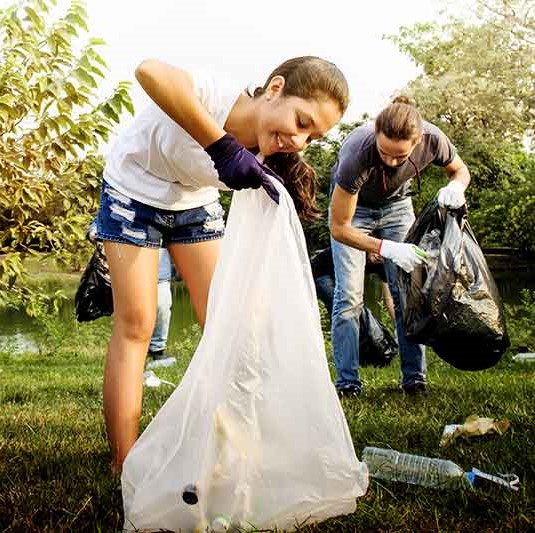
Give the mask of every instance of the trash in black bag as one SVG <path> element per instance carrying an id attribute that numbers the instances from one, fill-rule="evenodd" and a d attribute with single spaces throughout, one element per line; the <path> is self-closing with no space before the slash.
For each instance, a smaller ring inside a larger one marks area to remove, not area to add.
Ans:
<path id="1" fill-rule="evenodd" d="M 95 242 L 95 250 L 81 278 L 75 297 L 75 307 L 76 317 L 79 322 L 91 321 L 103 316 L 110 316 L 113 312 L 113 303 L 111 283 L 109 269 L 102 242 Z"/>
<path id="2" fill-rule="evenodd" d="M 373 315 L 369 308 L 364 305 L 360 316 L 359 343 L 359 362 L 360 366 L 371 366 L 382 367 L 390 365 L 398 350 L 398 346 L 397 342 L 386 327 Z"/>
<path id="3" fill-rule="evenodd" d="M 439 207 L 436 199 L 426 205 L 407 235 L 405 242 L 416 244 L 427 252 L 428 258 L 426 264 L 419 265 L 409 274 L 400 269 L 399 282 L 405 297 L 403 322 L 407 337 L 410 341 L 428 345 L 445 361 L 461 370 L 479 370 L 489 368 L 497 363 L 509 345 L 502 302 L 497 288 L 482 252 L 468 222 L 466 207 L 454 210 Z"/>
<path id="4" fill-rule="evenodd" d="M 359 365 L 364 366 L 372 366 L 381 367 L 388 366 L 399 350 L 397 342 L 387 329 L 372 313 L 369 308 L 363 305 L 359 321 Z M 332 310 L 332 304 L 335 282 L 333 261 L 330 247 L 317 251 L 311 258 L 311 267 L 318 297 L 324 304 L 330 317 Z"/>

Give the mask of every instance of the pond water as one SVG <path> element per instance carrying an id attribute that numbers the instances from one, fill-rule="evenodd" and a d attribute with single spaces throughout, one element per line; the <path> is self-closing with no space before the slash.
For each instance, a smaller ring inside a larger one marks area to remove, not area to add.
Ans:
<path id="1" fill-rule="evenodd" d="M 527 288 L 535 291 L 535 264 L 522 262 L 512 258 L 492 260 L 488 257 L 490 266 L 504 302 L 510 304 L 519 304 L 522 289 Z M 0 351 L 18 352 L 29 351 L 36 351 L 37 347 L 33 337 L 38 324 L 23 312 L 11 311 L 0 312 Z M 182 334 L 184 329 L 192 325 L 195 321 L 195 316 L 186 289 L 182 283 L 174 283 L 172 287 L 173 295 L 173 305 L 169 341 L 178 340 Z M 380 299 L 380 288 L 376 277 L 372 276 L 368 280 L 366 286 L 366 297 L 367 305 L 374 311 L 378 310 L 376 302 Z M 60 317 L 71 320 L 74 313 L 74 305 L 72 297 L 64 302 L 60 311 Z M 76 285 L 71 282 L 70 287 L 65 288 L 73 295 Z M 57 289 L 57 285 L 49 287 L 51 291 Z"/>
<path id="2" fill-rule="evenodd" d="M 0 351 L 19 352 L 32 352 L 37 351 L 37 345 L 33 337 L 40 325 L 34 320 L 21 311 L 5 311 L 0 313 Z M 172 316 L 168 341 L 172 341 L 179 338 L 184 329 L 195 323 L 195 316 L 187 291 L 182 283 L 172 283 L 172 289 L 173 299 Z M 74 314 L 74 295 L 72 297 L 64 301 L 60 309 L 59 317 L 66 322 L 70 323 Z M 67 287 L 64 291 L 73 294 L 75 289 Z M 110 319 L 106 317 L 97 320 L 105 321 Z M 59 287 L 54 283 L 54 290 Z"/>

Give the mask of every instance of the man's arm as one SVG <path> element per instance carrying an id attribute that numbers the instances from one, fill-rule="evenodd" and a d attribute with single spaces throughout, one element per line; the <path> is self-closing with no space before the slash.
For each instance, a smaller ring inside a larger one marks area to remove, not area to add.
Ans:
<path id="1" fill-rule="evenodd" d="M 330 225 L 330 230 L 334 239 L 342 243 L 363 251 L 378 253 L 383 257 L 391 260 L 407 272 L 411 272 L 415 266 L 422 263 L 426 258 L 425 252 L 413 244 L 396 242 L 388 240 L 380 240 L 370 236 L 353 227 L 351 222 L 354 215 L 359 193 L 352 195 L 336 184 L 331 200 Z"/>
<path id="2" fill-rule="evenodd" d="M 437 199 L 440 206 L 453 208 L 454 209 L 459 208 L 466 203 L 464 193 L 470 181 L 470 175 L 467 167 L 459 156 L 457 154 L 452 162 L 444 167 L 449 176 L 449 183 L 440 189 L 438 193 Z"/>
<path id="3" fill-rule="evenodd" d="M 470 174 L 468 169 L 466 165 L 459 155 L 455 155 L 453 161 L 443 168 L 447 173 L 449 177 L 450 181 L 457 181 L 461 183 L 466 190 L 470 182 Z"/>
<path id="4" fill-rule="evenodd" d="M 342 243 L 357 249 L 374 253 L 378 253 L 380 248 L 381 240 L 372 237 L 353 227 L 351 223 L 354 216 L 358 198 L 358 194 L 350 194 L 336 183 L 332 196 L 330 206 L 330 231 L 334 239 Z"/>

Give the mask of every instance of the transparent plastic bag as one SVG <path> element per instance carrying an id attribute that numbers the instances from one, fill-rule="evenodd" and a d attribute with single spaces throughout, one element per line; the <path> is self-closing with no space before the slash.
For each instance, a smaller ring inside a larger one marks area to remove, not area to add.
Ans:
<path id="1" fill-rule="evenodd" d="M 126 530 L 204 531 L 219 520 L 246 530 L 250 528 L 292 530 L 299 524 L 314 522 L 356 510 L 355 498 L 364 494 L 368 483 L 367 468 L 356 457 L 346 421 L 330 377 L 321 329 L 319 312 L 303 233 L 292 202 L 282 185 L 274 182 L 281 193 L 279 206 L 261 190 L 234 193 L 221 253 L 210 290 L 206 325 L 202 339 L 182 381 L 143 433 L 127 457 L 123 467 L 122 480 Z"/>
<path id="2" fill-rule="evenodd" d="M 466 208 L 453 210 L 439 207 L 437 201 L 433 200 L 426 205 L 411 228 L 405 241 L 416 244 L 425 250 L 429 258 L 426 264 L 417 266 L 410 275 L 400 270 L 400 285 L 405 295 L 404 326 L 409 340 L 431 346 L 440 357 L 457 368 L 464 370 L 479 370 L 489 368 L 497 363 L 509 345 L 502 302 L 497 288 L 482 252 L 468 222 Z"/>

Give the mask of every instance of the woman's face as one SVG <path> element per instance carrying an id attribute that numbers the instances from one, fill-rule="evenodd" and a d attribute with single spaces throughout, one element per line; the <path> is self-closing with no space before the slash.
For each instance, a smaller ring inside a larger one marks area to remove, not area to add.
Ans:
<path id="1" fill-rule="evenodd" d="M 276 76 L 271 81 L 266 91 L 261 97 L 261 102 L 257 124 L 257 138 L 259 150 L 263 155 L 267 156 L 277 152 L 297 152 L 303 150 L 313 140 L 321 138 L 340 120 L 341 114 L 338 103 L 331 99 L 304 99 L 299 97 L 283 95 L 284 77 Z"/>

